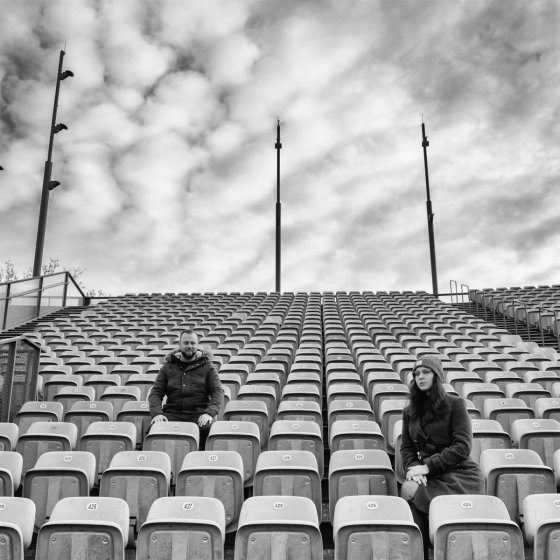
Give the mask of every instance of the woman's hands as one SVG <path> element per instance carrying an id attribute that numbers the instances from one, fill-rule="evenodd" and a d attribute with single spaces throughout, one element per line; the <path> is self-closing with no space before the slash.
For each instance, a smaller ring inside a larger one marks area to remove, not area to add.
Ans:
<path id="1" fill-rule="evenodd" d="M 424 465 L 416 465 L 409 468 L 406 474 L 406 480 L 411 480 L 415 482 L 420 485 L 427 485 L 427 475 L 429 474 L 429 470 L 428 466 Z"/>

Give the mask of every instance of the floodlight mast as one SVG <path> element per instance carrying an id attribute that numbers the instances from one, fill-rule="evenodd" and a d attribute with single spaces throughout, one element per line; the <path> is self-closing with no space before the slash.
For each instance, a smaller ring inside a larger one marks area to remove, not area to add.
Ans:
<path id="1" fill-rule="evenodd" d="M 282 145 L 280 141 L 280 121 L 278 118 L 277 125 L 277 137 L 275 145 L 275 149 L 277 150 L 277 188 L 276 211 L 276 274 L 275 291 L 280 293 L 281 289 L 281 211 L 280 188 L 280 150 L 282 149 Z"/>
<path id="2" fill-rule="evenodd" d="M 50 191 L 57 187 L 61 183 L 51 180 L 52 170 L 52 155 L 54 140 L 54 134 L 69 128 L 63 123 L 56 124 L 56 120 L 60 87 L 60 82 L 68 77 L 73 77 L 73 73 L 68 70 L 62 72 L 62 67 L 65 51 L 61 50 L 59 60 L 53 109 L 49 140 L 48 155 L 44 170 L 40 208 L 37 236 L 33 272 L 33 276 L 36 277 L 41 275 L 42 260 L 46 227 L 48 209 L 49 195 Z"/>
<path id="3" fill-rule="evenodd" d="M 429 175 L 428 171 L 427 150 L 426 150 L 429 145 L 429 142 L 425 132 L 425 125 L 422 121 L 422 144 L 424 160 L 425 178 L 426 184 L 427 202 L 426 201 L 427 214 L 430 255 L 432 284 L 433 294 L 437 298 L 439 294 L 438 287 L 436 257 L 433 222 L 434 220 L 434 214 L 432 210 L 432 205 L 430 197 Z"/>

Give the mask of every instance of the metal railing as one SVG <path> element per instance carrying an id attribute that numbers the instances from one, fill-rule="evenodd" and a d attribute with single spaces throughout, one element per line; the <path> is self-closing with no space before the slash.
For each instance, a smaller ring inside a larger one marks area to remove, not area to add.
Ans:
<path id="1" fill-rule="evenodd" d="M 0 331 L 14 327 L 63 307 L 84 305 L 87 297 L 69 272 L 65 271 L 42 276 L 8 282 L 0 283 Z"/>

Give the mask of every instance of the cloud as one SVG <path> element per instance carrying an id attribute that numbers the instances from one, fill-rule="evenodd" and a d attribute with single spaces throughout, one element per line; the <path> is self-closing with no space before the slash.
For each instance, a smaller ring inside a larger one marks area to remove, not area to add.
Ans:
<path id="1" fill-rule="evenodd" d="M 558 283 L 558 206 L 560 86 L 560 6 L 553 0 L 497 2 L 476 1 L 323 2 L 301 1 L 159 1 L 125 2 L 70 0 L 3 1 L 0 35 L 0 138 L 1 156 L 0 259 L 11 258 L 23 270 L 31 263 L 59 52 L 67 40 L 65 63 L 76 75 L 62 83 L 57 119 L 70 127 L 55 137 L 53 177 L 63 184 L 51 195 L 45 255 L 57 257 L 67 266 L 87 268 L 86 282 L 113 294 L 138 291 L 260 291 L 274 288 L 276 171 L 276 118 L 281 119 L 282 285 L 285 290 L 348 290 L 431 289 L 420 122 L 423 114 L 430 143 L 428 152 L 440 288 L 452 279 L 478 286 Z"/>

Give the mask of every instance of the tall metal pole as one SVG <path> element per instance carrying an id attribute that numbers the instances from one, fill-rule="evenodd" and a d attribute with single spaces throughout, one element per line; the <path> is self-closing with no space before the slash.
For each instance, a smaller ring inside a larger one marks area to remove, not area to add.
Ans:
<path id="1" fill-rule="evenodd" d="M 277 150 L 277 188 L 276 211 L 276 274 L 275 291 L 279 293 L 281 290 L 281 212 L 280 189 L 280 151 L 282 147 L 280 140 L 280 122 L 278 119 L 277 126 L 277 137 L 275 145 L 275 149 Z"/>
<path id="2" fill-rule="evenodd" d="M 422 121 L 422 143 L 424 159 L 425 177 L 426 184 L 427 202 L 426 201 L 428 226 L 430 255 L 433 295 L 437 297 L 439 293 L 438 288 L 437 271 L 435 247 L 433 223 L 434 218 L 434 214 L 432 211 L 432 205 L 430 197 L 429 178 L 428 169 L 427 152 L 426 148 L 430 145 L 425 133 L 425 125 Z"/>
<path id="3" fill-rule="evenodd" d="M 44 244 L 49 198 L 49 188 L 51 180 L 52 170 L 52 155 L 59 95 L 63 60 L 65 53 L 62 49 L 60 52 L 57 76 L 54 102 L 49 140 L 48 155 L 44 170 L 39 218 L 37 236 L 33 272 L 33 277 L 41 276 L 41 270 Z"/>

